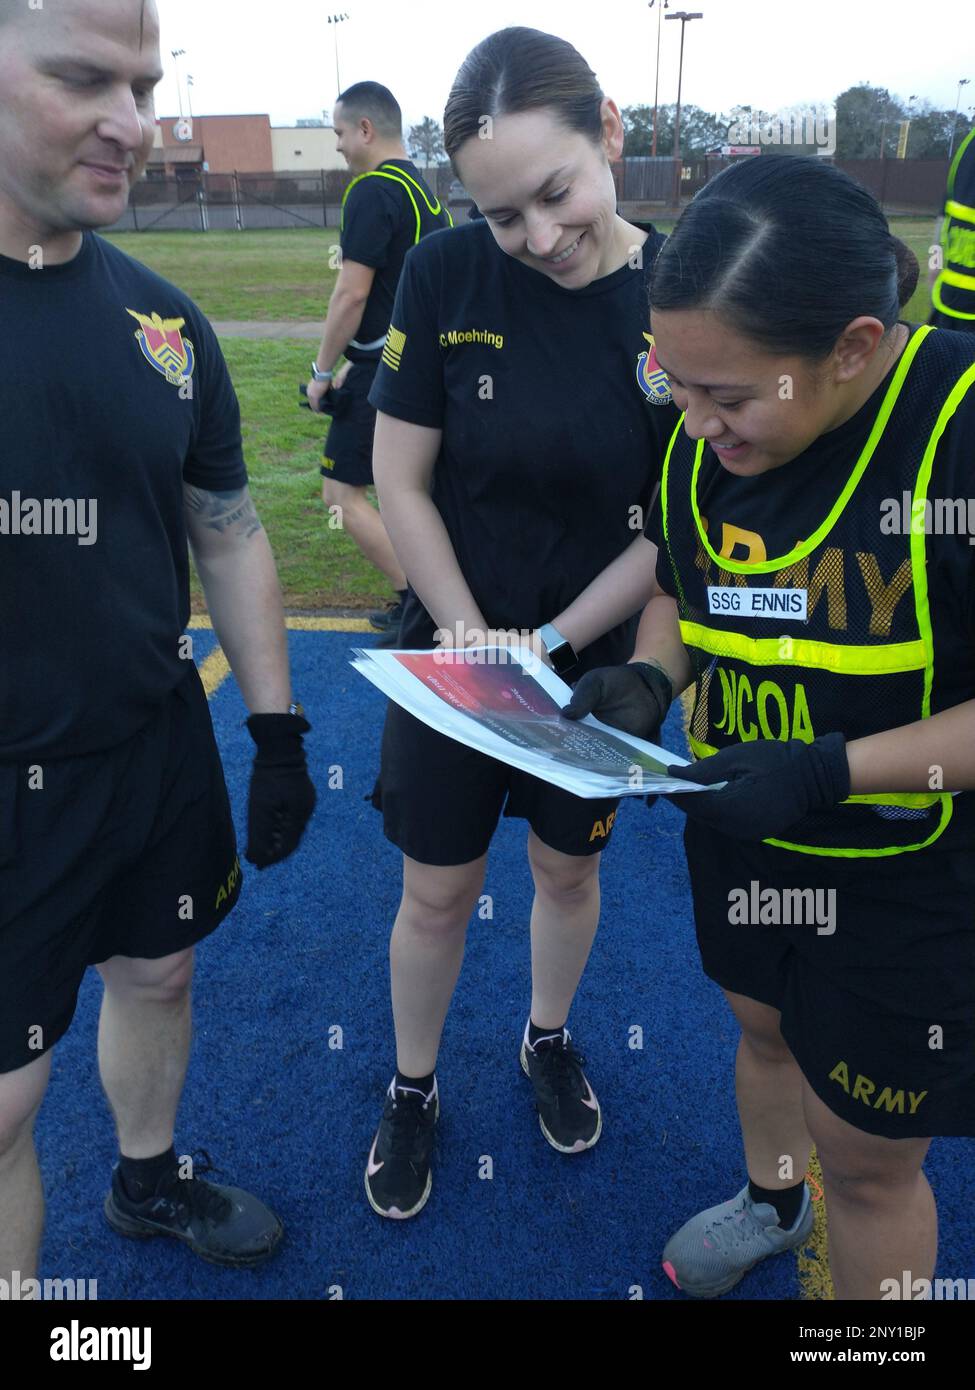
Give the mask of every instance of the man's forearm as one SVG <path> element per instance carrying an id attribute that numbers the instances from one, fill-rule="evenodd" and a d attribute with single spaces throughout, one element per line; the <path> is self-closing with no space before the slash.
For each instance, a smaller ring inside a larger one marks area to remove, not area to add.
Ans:
<path id="1" fill-rule="evenodd" d="M 366 301 L 337 290 L 332 297 L 329 307 L 322 341 L 316 360 L 320 370 L 325 371 L 332 370 L 351 341 L 355 338 L 361 324 Z"/>
<path id="2" fill-rule="evenodd" d="M 653 594 L 657 547 L 641 534 L 633 543 L 591 582 L 582 593 L 559 614 L 549 619 L 576 651 L 580 651 L 625 620 L 644 608 Z"/>
<path id="3" fill-rule="evenodd" d="M 240 688 L 249 713 L 286 713 L 292 698 L 282 598 L 276 568 L 266 533 L 261 529 L 244 542 L 227 549 L 225 554 L 194 555 L 214 629 Z"/>
<path id="4" fill-rule="evenodd" d="M 637 634 L 632 661 L 649 662 L 662 668 L 672 682 L 674 698 L 692 683 L 693 671 L 689 655 L 681 637 L 676 600 L 667 595 L 658 593 L 650 602 L 644 611 Z"/>

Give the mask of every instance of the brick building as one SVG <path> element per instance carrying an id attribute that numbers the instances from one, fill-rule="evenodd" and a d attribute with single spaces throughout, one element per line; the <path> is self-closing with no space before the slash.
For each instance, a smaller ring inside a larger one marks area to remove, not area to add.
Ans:
<path id="1" fill-rule="evenodd" d="M 167 116 L 158 118 L 155 143 L 146 172 L 151 179 L 187 177 L 197 179 L 201 173 L 273 173 L 303 170 L 346 169 L 345 160 L 337 153 L 335 131 L 329 126 L 271 127 L 268 114 L 200 116 L 189 118 Z"/>

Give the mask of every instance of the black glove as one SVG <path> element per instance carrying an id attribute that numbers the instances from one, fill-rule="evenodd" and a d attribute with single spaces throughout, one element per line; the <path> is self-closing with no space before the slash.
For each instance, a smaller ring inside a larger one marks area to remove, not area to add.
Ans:
<path id="1" fill-rule="evenodd" d="M 351 392 L 344 387 L 333 387 L 324 394 L 315 413 L 331 414 L 334 419 L 342 418 L 348 411 L 352 400 Z M 311 410 L 311 405 L 307 398 L 307 383 L 301 383 L 299 387 L 299 393 L 307 399 L 299 402 L 299 407 Z"/>
<path id="2" fill-rule="evenodd" d="M 647 663 L 632 663 L 627 665 L 599 668 L 584 674 L 575 687 L 570 702 L 561 712 L 569 719 L 580 719 L 590 714 L 605 723 L 638 737 L 655 742 L 673 697 L 671 682 L 662 670 Z"/>
<path id="3" fill-rule="evenodd" d="M 311 726 L 302 716 L 290 714 L 254 714 L 247 721 L 247 727 L 257 747 L 250 786 L 248 813 L 248 844 L 244 857 L 261 870 L 288 857 L 296 849 L 316 803 L 316 792 L 308 775 L 302 735 L 310 731 Z"/>
<path id="4" fill-rule="evenodd" d="M 844 735 L 832 732 L 807 743 L 800 740 L 759 740 L 729 747 L 688 766 L 670 766 L 666 775 L 706 785 L 727 781 L 728 786 L 712 792 L 668 796 L 687 815 L 731 838 L 755 841 L 777 836 L 808 815 L 830 811 L 850 795 L 850 775 Z"/>

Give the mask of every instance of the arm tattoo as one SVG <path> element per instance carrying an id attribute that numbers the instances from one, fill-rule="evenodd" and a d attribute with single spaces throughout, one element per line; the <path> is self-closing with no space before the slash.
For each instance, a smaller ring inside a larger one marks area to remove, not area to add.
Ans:
<path id="1" fill-rule="evenodd" d="M 247 487 L 226 491 L 209 491 L 186 484 L 184 488 L 184 500 L 187 511 L 191 516 L 191 523 L 222 534 L 230 532 L 236 539 L 247 540 L 261 530 L 262 526 Z"/>

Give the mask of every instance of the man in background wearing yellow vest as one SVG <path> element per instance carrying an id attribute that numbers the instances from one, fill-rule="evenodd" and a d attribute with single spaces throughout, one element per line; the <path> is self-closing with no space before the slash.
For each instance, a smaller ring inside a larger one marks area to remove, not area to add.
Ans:
<path id="1" fill-rule="evenodd" d="M 427 187 L 403 146 L 401 109 L 389 89 L 375 82 L 360 82 L 342 92 L 332 113 L 338 148 L 355 177 L 343 200 L 341 231 L 341 268 L 328 310 L 324 334 L 307 389 L 312 410 L 318 410 L 326 395 L 342 387 L 326 443 L 322 470 L 324 503 L 342 508 L 343 526 L 365 555 L 390 581 L 398 596 L 387 611 L 372 615 L 371 622 L 385 634 L 379 645 L 396 645 L 407 582 L 379 515 L 365 493 L 372 480 L 372 447 L 376 413 L 367 399 L 383 350 L 405 254 L 426 234 L 453 225 L 449 214 Z M 344 352 L 348 361 L 337 374 L 333 369 Z"/>
<path id="2" fill-rule="evenodd" d="M 944 216 L 939 223 L 937 235 L 942 249 L 941 267 L 931 275 L 933 309 L 930 322 L 936 326 L 975 333 L 975 126 L 959 146 L 949 170 Z"/>

